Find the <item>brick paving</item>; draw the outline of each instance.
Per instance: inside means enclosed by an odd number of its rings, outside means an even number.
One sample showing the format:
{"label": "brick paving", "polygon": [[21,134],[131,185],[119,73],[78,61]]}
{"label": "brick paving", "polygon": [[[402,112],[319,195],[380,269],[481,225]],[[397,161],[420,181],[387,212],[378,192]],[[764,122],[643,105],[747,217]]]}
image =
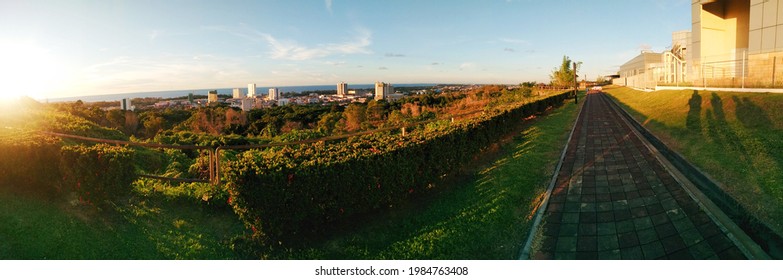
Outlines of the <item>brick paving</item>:
{"label": "brick paving", "polygon": [[744,255],[661,164],[653,154],[610,107],[606,96],[602,93],[588,95],[570,141],[540,228],[543,236],[539,250],[530,257],[536,259],[746,259]]}

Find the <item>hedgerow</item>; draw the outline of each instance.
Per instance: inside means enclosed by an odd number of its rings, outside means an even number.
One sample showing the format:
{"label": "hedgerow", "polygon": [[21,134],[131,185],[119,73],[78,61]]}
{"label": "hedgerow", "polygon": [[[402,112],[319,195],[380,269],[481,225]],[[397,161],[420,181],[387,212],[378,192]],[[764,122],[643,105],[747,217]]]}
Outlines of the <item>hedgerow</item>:
{"label": "hedgerow", "polygon": [[229,203],[257,240],[268,242],[282,242],[301,234],[317,233],[322,225],[380,208],[388,207],[425,191],[437,179],[457,169],[505,133],[520,120],[534,114],[543,113],[548,107],[559,106],[568,96],[567,92],[533,102],[501,107],[486,111],[481,116],[448,125],[433,125],[412,131],[405,136],[388,134],[366,135],[330,144],[318,143],[248,151],[241,154],[225,168]]}

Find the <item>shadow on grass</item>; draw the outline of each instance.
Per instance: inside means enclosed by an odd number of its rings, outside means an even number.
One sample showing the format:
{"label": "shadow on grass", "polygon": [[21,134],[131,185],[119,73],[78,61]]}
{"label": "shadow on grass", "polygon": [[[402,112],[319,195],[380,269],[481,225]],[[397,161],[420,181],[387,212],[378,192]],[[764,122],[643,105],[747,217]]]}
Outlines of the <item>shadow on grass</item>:
{"label": "shadow on grass", "polygon": [[[780,224],[774,217],[782,216],[778,205],[781,199],[780,182],[775,180],[781,174],[770,174],[771,171],[779,170],[782,158],[774,148],[777,143],[768,135],[780,135],[780,133],[770,133],[772,126],[763,109],[744,98],[733,97],[736,107],[735,113],[738,121],[742,126],[732,124],[727,118],[727,107],[719,95],[713,92],[710,99],[710,107],[704,108],[696,104],[698,94],[696,91],[687,104],[691,110],[686,117],[686,129],[668,126],[655,120],[646,120],[644,126],[670,137],[674,135],[678,135],[674,141],[692,152],[697,144],[699,153],[692,155],[702,163],[711,161],[713,173],[717,165],[724,171],[737,172],[738,168],[744,177],[736,178],[729,176],[734,180],[752,180],[753,182],[734,183],[727,187],[734,193],[741,193],[746,205],[739,204],[735,197],[731,197],[689,164],[679,155],[670,152],[668,147],[657,139],[651,141],[675,165],[733,220],[774,258],[783,258],[783,238],[774,232],[780,230]],[[646,119],[646,116],[612,96],[623,108],[638,119]],[[695,127],[696,109],[704,110],[706,117],[699,127]],[[763,190],[764,194],[755,193],[750,196],[742,193],[751,193],[747,186],[756,185]],[[756,214],[763,216],[764,222],[747,210],[748,206]],[[759,162],[772,163],[766,166],[758,166]],[[747,204],[748,200],[753,200],[755,204]]]}

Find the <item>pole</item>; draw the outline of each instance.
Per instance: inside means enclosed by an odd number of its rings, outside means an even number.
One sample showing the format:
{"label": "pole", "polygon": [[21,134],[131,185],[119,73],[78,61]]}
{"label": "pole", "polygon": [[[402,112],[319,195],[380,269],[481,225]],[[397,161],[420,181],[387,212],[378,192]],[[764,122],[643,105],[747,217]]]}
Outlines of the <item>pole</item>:
{"label": "pole", "polygon": [[745,73],[746,55],[746,50],[743,50],[742,61],[742,74],[741,87],[744,88],[745,88]]}
{"label": "pole", "polygon": [[577,91],[578,87],[577,74],[577,66],[576,62],[573,62],[574,78],[574,95],[575,103],[578,103],[578,96]]}
{"label": "pole", "polygon": [[773,57],[772,70],[772,87],[776,86],[775,85],[775,81],[776,63],[776,57],[777,56]]}

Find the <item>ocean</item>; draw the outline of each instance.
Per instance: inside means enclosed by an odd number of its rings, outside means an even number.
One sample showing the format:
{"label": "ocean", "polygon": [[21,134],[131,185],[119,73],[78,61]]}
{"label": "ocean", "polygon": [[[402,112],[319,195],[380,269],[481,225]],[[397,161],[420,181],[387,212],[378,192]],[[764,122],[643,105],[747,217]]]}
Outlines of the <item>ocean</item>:
{"label": "ocean", "polygon": [[[148,97],[171,98],[187,96],[190,92],[196,95],[207,95],[209,90],[217,90],[219,94],[232,95],[234,88],[221,88],[219,89],[176,90],[168,91],[161,91],[114,94],[100,95],[80,96],[56,98],[51,98],[40,101],[57,102],[64,102],[81,100],[85,102],[110,101],[118,101],[124,98],[143,98]],[[277,87],[282,92],[297,92],[321,90],[336,90],[336,85],[313,85],[309,86],[285,86]],[[438,84],[418,83],[420,84],[394,84],[395,87],[425,87],[434,86]],[[374,88],[374,84],[349,84],[348,89],[370,89]],[[270,87],[257,87],[256,92],[260,94],[267,94]],[[247,87],[241,87],[243,94],[247,94]]]}

